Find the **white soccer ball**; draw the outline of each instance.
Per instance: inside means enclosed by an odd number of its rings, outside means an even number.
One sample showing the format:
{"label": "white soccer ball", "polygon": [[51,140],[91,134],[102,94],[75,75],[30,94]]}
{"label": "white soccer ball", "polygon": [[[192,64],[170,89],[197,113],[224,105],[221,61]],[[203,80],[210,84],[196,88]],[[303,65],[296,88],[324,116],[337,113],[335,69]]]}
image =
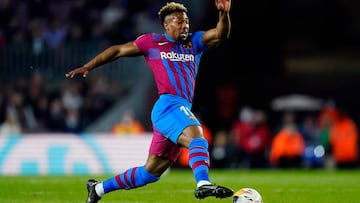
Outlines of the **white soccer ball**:
{"label": "white soccer ball", "polygon": [[252,188],[243,188],[239,190],[233,195],[233,203],[263,203],[262,198],[259,192],[256,190]]}

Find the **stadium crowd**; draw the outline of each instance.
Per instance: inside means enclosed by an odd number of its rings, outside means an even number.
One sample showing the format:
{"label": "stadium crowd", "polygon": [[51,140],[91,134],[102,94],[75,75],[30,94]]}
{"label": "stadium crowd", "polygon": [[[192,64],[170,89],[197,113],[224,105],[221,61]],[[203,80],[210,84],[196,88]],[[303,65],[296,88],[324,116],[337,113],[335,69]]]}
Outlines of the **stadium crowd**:
{"label": "stadium crowd", "polygon": [[50,132],[55,133],[63,132],[74,133],[80,133],[84,131],[85,127],[95,120],[118,98],[125,93],[121,90],[120,86],[106,79],[100,74],[95,75],[85,82],[79,80],[65,81],[55,88],[48,88],[47,84],[52,82],[45,80],[41,72],[35,72],[29,80],[23,77],[17,77],[14,83],[0,83],[0,134],[40,133]]}
{"label": "stadium crowd", "polygon": [[[229,130],[221,131],[214,134],[213,154],[214,164],[220,164],[214,167],[230,167],[263,168],[271,167],[278,168],[355,168],[359,166],[359,130],[357,125],[347,112],[332,103],[326,103],[318,112],[282,111],[280,120],[276,120],[277,124],[273,126],[269,124],[267,115],[262,109],[255,109],[248,106],[243,106],[240,110],[238,119],[233,121]],[[218,138],[222,138],[217,143]],[[221,150],[219,156],[219,146]]]}
{"label": "stadium crowd", "polygon": [[[74,42],[87,40],[96,41],[106,40],[112,43],[120,43],[125,41],[132,40],[141,33],[154,32],[161,30],[158,20],[157,12],[159,7],[163,4],[164,0],[139,0],[135,1],[123,0],[63,0],[59,1],[53,0],[0,0],[0,47],[11,44],[18,44],[30,42],[34,45],[34,52],[40,52],[43,46],[53,48],[57,48],[67,42]],[[189,7],[189,12],[195,12],[197,8],[204,7],[203,1],[188,1]],[[198,25],[202,15],[197,13],[192,22],[193,26]]]}

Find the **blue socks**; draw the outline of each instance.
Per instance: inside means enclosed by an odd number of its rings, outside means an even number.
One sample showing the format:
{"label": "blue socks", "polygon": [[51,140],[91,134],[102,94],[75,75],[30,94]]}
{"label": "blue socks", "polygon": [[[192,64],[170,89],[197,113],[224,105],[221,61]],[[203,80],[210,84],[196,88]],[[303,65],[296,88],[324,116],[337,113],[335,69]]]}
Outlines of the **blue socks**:
{"label": "blue socks", "polygon": [[146,170],[144,166],[140,166],[142,167],[137,167],[131,168],[120,174],[114,177],[109,179],[102,182],[105,194],[106,193],[116,190],[122,189],[126,189],[126,190],[135,188],[146,185],[146,184],[158,181],[160,177],[153,176],[152,174],[147,171]]}
{"label": "blue socks", "polygon": [[208,141],[203,138],[195,138],[190,144],[188,149],[189,153],[189,163],[190,167],[192,170],[195,177],[196,182],[198,183],[201,181],[208,181],[210,182],[208,173],[210,165],[209,155],[208,150]]}
{"label": "blue socks", "polygon": [[[155,176],[150,173],[146,170],[144,166],[131,168],[120,174],[113,177],[102,182],[104,193],[107,193],[116,190],[124,189],[126,190],[135,188],[140,187],[159,180],[160,177]],[[210,182],[208,173],[209,171],[210,163],[208,149],[208,142],[203,138],[195,138],[190,144],[188,149],[189,151],[189,165],[193,172],[195,179],[197,183],[202,182]]]}

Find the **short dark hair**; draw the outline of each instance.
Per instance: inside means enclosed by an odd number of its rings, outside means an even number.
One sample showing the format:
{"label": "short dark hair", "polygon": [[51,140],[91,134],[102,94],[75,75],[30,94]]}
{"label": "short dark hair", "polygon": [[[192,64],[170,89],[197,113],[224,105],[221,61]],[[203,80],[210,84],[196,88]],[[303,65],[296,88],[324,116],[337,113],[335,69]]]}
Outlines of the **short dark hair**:
{"label": "short dark hair", "polygon": [[174,2],[169,2],[161,8],[158,13],[161,24],[162,26],[164,22],[166,16],[174,12],[187,12],[187,9],[183,4]]}

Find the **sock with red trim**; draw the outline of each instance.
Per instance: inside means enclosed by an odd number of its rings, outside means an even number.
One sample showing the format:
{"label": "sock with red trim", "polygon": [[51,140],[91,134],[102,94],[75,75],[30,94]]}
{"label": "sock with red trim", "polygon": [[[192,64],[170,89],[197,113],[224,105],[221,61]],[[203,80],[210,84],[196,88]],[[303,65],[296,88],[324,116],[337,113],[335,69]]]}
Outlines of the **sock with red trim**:
{"label": "sock with red trim", "polygon": [[193,172],[198,187],[204,184],[210,184],[209,173],[208,175],[210,165],[208,149],[208,143],[206,139],[202,138],[195,138],[190,144],[188,149],[189,153],[189,165]]}
{"label": "sock with red trim", "polygon": [[122,189],[126,189],[127,190],[132,189],[146,185],[150,183],[158,181],[160,177],[155,176],[150,173],[146,170],[144,166],[140,166],[142,167],[137,167],[131,168],[120,174],[116,176],[106,180],[102,182],[104,191],[104,193],[107,193],[116,190]]}

